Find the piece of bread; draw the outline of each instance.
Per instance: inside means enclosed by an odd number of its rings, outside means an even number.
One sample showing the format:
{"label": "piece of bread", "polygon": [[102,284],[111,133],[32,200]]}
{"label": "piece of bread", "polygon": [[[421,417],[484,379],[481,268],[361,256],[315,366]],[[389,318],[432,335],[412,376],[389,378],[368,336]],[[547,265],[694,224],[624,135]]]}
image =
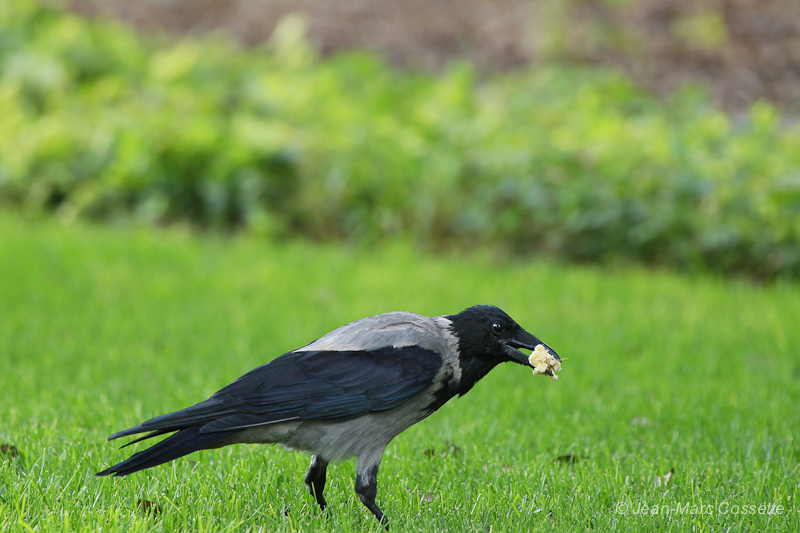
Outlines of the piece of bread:
{"label": "piece of bread", "polygon": [[554,357],[542,344],[538,344],[529,357],[529,362],[533,367],[533,375],[545,374],[550,376],[552,381],[558,379],[558,376],[554,373],[561,370],[561,364],[560,360]]}

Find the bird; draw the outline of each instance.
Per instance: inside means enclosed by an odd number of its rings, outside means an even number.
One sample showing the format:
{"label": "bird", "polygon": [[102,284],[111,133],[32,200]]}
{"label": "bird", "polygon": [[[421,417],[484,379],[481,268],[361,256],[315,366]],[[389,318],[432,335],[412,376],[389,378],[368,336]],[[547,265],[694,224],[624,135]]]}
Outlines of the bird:
{"label": "bird", "polygon": [[525,330],[496,305],[475,305],[456,314],[428,317],[410,312],[390,312],[359,319],[338,328],[303,347],[284,354],[252,370],[196,405],[151,419],[110,436],[108,440],[147,433],[122,447],[169,433],[169,437],[96,474],[100,476],[124,476],[169,462],[196,451],[241,443],[281,444],[288,449],[310,452],[311,461],[303,481],[322,512],[329,506],[323,494],[329,464],[356,457],[355,493],[362,503],[388,531],[389,521],[376,502],[379,466],[386,446],[404,430],[428,417],[455,396],[463,396],[496,366],[507,361],[533,367],[522,349],[533,350],[541,344],[560,362],[557,352]]}

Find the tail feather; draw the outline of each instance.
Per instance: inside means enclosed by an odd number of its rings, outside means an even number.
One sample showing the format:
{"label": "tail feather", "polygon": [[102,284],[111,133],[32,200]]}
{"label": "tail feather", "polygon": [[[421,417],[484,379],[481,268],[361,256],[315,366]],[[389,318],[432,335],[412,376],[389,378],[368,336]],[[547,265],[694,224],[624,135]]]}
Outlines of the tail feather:
{"label": "tail feather", "polygon": [[239,413],[238,408],[242,402],[240,399],[216,399],[212,398],[193,406],[178,411],[155,417],[131,428],[116,433],[110,436],[108,440],[112,440],[140,433],[158,431],[162,434],[194,426],[201,426],[221,417]]}
{"label": "tail feather", "polygon": [[200,433],[200,426],[194,426],[180,430],[149,448],[135,454],[126,460],[96,474],[101,477],[110,475],[123,476],[168,462],[198,450],[213,448],[219,443],[229,437],[233,432],[209,433]]}
{"label": "tail feather", "polygon": [[129,442],[120,447],[120,449],[125,448],[139,442],[158,436],[168,433],[172,433],[178,429],[176,429],[171,431],[167,430],[161,430],[153,431],[143,436]]}

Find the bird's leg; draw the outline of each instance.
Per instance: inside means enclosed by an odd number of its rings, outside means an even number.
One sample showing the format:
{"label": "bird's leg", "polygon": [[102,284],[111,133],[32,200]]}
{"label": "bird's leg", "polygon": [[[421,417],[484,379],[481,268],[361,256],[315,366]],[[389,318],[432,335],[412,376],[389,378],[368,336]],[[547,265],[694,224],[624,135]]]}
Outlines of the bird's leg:
{"label": "bird's leg", "polygon": [[358,460],[357,472],[355,484],[355,491],[359,498],[362,504],[366,506],[385,528],[388,532],[389,529],[388,520],[375,501],[377,493],[377,476],[383,449],[377,453],[377,459],[373,453],[368,456],[361,456]]}
{"label": "bird's leg", "polygon": [[305,482],[309,492],[316,500],[322,511],[326,510],[327,503],[323,496],[323,492],[326,481],[326,470],[329,463],[313,454],[309,468],[305,476]]}

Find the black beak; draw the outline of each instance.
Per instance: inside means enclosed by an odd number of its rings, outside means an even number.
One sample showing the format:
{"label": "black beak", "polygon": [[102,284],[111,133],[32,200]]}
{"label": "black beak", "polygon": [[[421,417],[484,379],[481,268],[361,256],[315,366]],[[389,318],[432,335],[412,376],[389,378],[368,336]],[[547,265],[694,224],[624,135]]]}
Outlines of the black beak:
{"label": "black beak", "polygon": [[554,357],[560,361],[558,354],[549,346],[533,335],[521,329],[512,339],[505,341],[506,347],[506,352],[509,356],[511,360],[520,364],[533,368],[529,361],[528,356],[518,349],[534,350],[538,344],[542,344]]}

